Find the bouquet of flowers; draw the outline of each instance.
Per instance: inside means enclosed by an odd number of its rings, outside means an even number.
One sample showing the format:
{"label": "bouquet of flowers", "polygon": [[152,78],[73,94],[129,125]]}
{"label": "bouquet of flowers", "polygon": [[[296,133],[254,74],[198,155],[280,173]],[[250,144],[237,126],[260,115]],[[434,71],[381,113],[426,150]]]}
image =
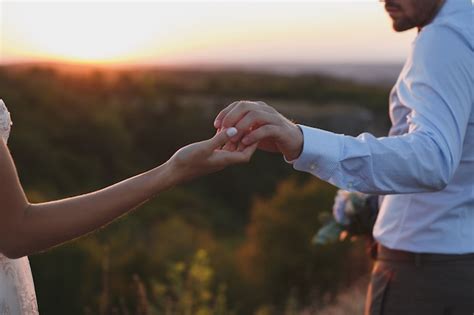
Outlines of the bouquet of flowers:
{"label": "bouquet of flowers", "polygon": [[348,237],[363,235],[371,236],[373,228],[378,212],[378,196],[365,194],[357,192],[351,192],[343,190],[339,190],[336,195],[333,210],[333,218],[322,227],[313,238],[312,243],[322,245],[327,244]]}

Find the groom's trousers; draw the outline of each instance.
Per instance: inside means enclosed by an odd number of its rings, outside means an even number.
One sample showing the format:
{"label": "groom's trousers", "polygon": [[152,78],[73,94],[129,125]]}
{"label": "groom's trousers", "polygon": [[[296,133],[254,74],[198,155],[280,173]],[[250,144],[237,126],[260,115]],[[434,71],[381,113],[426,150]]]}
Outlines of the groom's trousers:
{"label": "groom's trousers", "polygon": [[367,295],[365,315],[474,315],[474,254],[453,255],[435,254],[418,254],[409,252],[394,250],[378,245],[377,256],[373,269]]}

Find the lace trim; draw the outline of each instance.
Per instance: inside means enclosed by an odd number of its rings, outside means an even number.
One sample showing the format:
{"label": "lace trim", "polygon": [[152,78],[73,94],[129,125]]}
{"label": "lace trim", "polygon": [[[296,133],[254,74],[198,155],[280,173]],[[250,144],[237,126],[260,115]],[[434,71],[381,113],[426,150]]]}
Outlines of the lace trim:
{"label": "lace trim", "polygon": [[[0,274],[6,281],[0,282],[0,288],[12,293],[10,297],[6,291],[7,296],[0,296],[0,315],[39,315],[33,281],[29,264],[28,258],[24,257],[19,259],[12,260],[0,254]],[[11,116],[3,101],[0,99],[0,138],[6,143],[10,134],[12,123]]]}
{"label": "lace trim", "polygon": [[3,140],[3,141],[7,142],[11,129],[12,124],[11,116],[3,101],[0,98],[0,136]]}
{"label": "lace trim", "polygon": [[19,312],[19,315],[38,315],[38,309],[32,276],[31,275],[28,258],[24,257],[19,259],[12,260],[0,254],[0,271],[6,279],[7,281],[0,283],[0,286],[4,286],[8,291],[13,292],[15,296],[0,297],[0,315],[10,315]]}

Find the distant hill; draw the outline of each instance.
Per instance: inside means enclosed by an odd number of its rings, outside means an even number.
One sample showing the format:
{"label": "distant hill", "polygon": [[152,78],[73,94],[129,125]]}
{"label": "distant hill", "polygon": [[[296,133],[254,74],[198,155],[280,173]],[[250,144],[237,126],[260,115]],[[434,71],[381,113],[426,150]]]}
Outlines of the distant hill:
{"label": "distant hill", "polygon": [[381,63],[363,63],[353,64],[335,63],[333,64],[276,64],[243,66],[243,68],[257,70],[268,71],[273,73],[290,75],[313,74],[321,74],[331,76],[336,78],[353,80],[360,83],[364,83],[380,85],[394,85],[403,66],[401,63],[389,63],[385,64]]}
{"label": "distant hill", "polygon": [[201,64],[179,65],[149,65],[127,66],[96,66],[84,64],[37,63],[22,63],[18,64],[10,64],[10,68],[17,68],[24,69],[33,66],[47,66],[67,72],[83,73],[87,73],[91,70],[96,70],[112,68],[123,69],[162,69],[175,70],[179,69],[192,70],[234,70],[250,72],[267,72],[275,74],[292,75],[297,75],[320,74],[340,79],[346,79],[361,83],[376,85],[387,86],[394,84],[403,66],[401,63],[353,63],[355,64],[343,63],[313,64],[283,63],[281,64],[272,63],[252,64]]}

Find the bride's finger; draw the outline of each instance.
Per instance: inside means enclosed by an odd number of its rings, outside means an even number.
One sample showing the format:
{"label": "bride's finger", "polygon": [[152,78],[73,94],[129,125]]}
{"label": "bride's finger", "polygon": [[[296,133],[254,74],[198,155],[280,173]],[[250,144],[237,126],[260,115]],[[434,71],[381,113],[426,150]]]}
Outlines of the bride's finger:
{"label": "bride's finger", "polygon": [[259,144],[258,142],[257,142],[253,144],[244,148],[240,153],[242,153],[244,157],[245,158],[249,160],[250,160],[251,156],[252,157],[256,150]]}
{"label": "bride's finger", "polygon": [[230,141],[226,143],[222,148],[222,149],[227,151],[232,152],[236,151],[237,147],[238,146],[234,143]]}
{"label": "bride's finger", "polygon": [[225,150],[215,151],[213,155],[210,157],[209,162],[212,164],[224,166],[235,164],[244,163],[249,162],[259,143],[256,143],[246,148],[241,152],[236,151],[232,152],[226,151]]}
{"label": "bride's finger", "polygon": [[241,152],[245,150],[247,147],[246,145],[245,145],[241,142],[238,143],[237,151]]}
{"label": "bride's finger", "polygon": [[235,128],[229,128],[219,132],[212,138],[208,140],[204,141],[204,143],[209,147],[207,147],[211,152],[217,149],[219,149],[223,146],[228,142],[229,142],[229,139],[237,134],[237,129]]}

